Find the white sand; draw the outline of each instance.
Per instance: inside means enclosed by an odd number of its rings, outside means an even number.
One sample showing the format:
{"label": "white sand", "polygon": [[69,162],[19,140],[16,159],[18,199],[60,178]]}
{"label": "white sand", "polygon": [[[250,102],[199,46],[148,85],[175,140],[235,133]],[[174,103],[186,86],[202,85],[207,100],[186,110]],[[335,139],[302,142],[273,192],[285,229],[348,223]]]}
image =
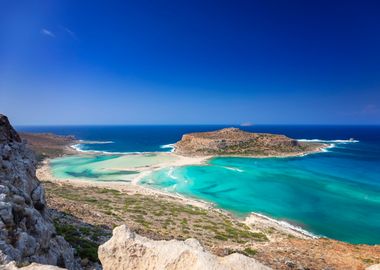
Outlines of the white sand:
{"label": "white sand", "polygon": [[[130,183],[126,183],[107,181],[92,181],[87,179],[73,178],[65,178],[65,179],[54,177],[51,170],[50,160],[45,160],[42,165],[42,166],[37,169],[37,177],[43,181],[51,181],[69,184],[80,187],[89,187],[93,186],[105,188],[110,188],[129,193],[137,193],[145,195],[154,196],[161,195],[168,198],[174,199],[182,203],[199,207],[204,209],[208,209],[212,208],[217,211],[230,215],[229,212],[216,208],[210,203],[200,200],[185,197],[180,195],[162,191],[137,184],[140,180],[154,171],[170,167],[176,167],[190,165],[200,165],[205,163],[210,157],[192,157],[182,156],[172,153],[159,153],[163,158],[159,159],[157,163],[153,163],[145,166],[137,162],[132,167],[130,162],[126,162],[127,167],[122,167],[122,158],[112,165],[118,164],[115,166],[111,166],[110,170],[132,170],[140,172],[134,175]],[[258,225],[263,228],[274,228],[285,233],[301,238],[314,238],[315,236],[299,228],[282,221],[277,220],[258,214],[253,213],[243,221],[248,225]],[[131,156],[132,155],[128,155],[124,161],[130,160]],[[131,157],[136,157],[144,154],[136,154]]]}

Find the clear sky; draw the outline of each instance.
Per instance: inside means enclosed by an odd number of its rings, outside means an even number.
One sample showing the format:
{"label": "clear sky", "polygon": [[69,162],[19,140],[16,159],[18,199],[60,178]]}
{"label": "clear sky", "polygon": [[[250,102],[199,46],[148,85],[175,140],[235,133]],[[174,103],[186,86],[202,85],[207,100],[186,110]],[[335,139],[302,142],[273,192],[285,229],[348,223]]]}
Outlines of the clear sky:
{"label": "clear sky", "polygon": [[14,0],[0,2],[0,112],[9,116],[14,124],[236,124],[247,122],[262,124],[380,124],[380,1],[344,1],[266,0],[229,1],[181,0],[139,1]]}

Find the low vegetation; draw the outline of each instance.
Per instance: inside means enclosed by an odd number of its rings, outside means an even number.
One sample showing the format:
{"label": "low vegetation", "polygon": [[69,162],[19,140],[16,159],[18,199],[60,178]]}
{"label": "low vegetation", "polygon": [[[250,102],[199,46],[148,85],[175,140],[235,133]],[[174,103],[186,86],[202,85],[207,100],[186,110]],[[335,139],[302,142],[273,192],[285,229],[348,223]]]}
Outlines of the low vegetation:
{"label": "low vegetation", "polygon": [[84,227],[77,227],[73,225],[69,224],[61,223],[60,219],[54,219],[54,223],[57,233],[62,236],[73,246],[76,251],[78,256],[82,258],[90,260],[94,262],[98,262],[98,257],[97,252],[99,244],[98,242],[99,236],[98,237],[99,232],[95,230],[88,229]]}
{"label": "low vegetation", "polygon": [[[79,188],[66,184],[58,184],[50,182],[44,182],[50,206],[63,210],[67,215],[78,216],[87,223],[92,224],[93,227],[72,226],[69,221],[62,224],[62,218],[55,220],[57,232],[75,247],[79,255],[93,261],[97,260],[96,250],[99,243],[94,239],[100,231],[95,229],[106,226],[110,229],[121,224],[126,224],[132,229],[140,234],[155,239],[176,239],[183,240],[189,238],[197,238],[207,249],[215,251],[216,247],[231,247],[244,254],[255,255],[248,249],[244,252],[243,247],[253,242],[261,242],[269,240],[264,233],[254,231],[249,227],[224,213],[214,210],[210,211],[190,205],[186,205],[159,195],[147,196],[136,193],[130,194],[111,189],[93,187],[89,188]],[[218,253],[225,254],[224,250],[216,250]]]}
{"label": "low vegetation", "polygon": [[133,230],[140,234],[153,239],[184,239],[193,237],[199,240],[207,250],[222,256],[237,252],[256,259],[275,269],[291,269],[287,265],[295,265],[300,269],[326,269],[330,268],[341,269],[363,269],[362,265],[380,263],[379,247],[361,245],[355,246],[328,239],[312,240],[299,239],[281,232],[272,227],[261,228],[257,225],[252,228],[222,212],[213,209],[207,210],[189,205],[185,205],[167,196],[122,192],[114,189],[91,187],[82,187],[48,182],[44,182],[49,206],[58,210],[53,216],[55,220],[58,233],[64,236],[76,249],[79,257],[97,262],[97,246],[108,240],[114,227],[125,223]]}

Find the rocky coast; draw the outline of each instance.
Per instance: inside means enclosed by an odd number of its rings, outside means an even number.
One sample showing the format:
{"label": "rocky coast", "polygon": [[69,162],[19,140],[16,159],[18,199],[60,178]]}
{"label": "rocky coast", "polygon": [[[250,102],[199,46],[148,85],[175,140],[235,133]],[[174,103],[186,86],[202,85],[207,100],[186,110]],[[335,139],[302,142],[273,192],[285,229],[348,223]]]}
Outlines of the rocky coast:
{"label": "rocky coast", "polygon": [[322,143],[306,142],[301,142],[283,135],[260,133],[254,133],[241,130],[237,128],[226,128],[216,131],[185,134],[180,141],[175,144],[175,153],[188,156],[231,156],[254,157],[279,157],[300,156],[321,151],[330,145]]}
{"label": "rocky coast", "polygon": [[[262,269],[363,269],[380,262],[380,246],[353,245],[329,239],[311,237],[257,216],[244,220],[239,219],[206,203],[150,189],[134,184],[86,181],[72,181],[72,179],[57,179],[51,174],[48,158],[40,163],[36,173],[37,162],[29,147],[52,158],[63,155],[78,154],[70,149],[70,145],[75,142],[75,138],[56,138],[63,143],[53,151],[49,151],[48,144],[32,142],[37,135],[29,136],[27,144],[13,129],[5,117],[1,115],[0,138],[1,170],[0,174],[2,206],[0,213],[4,224],[1,233],[1,269],[15,269],[30,264],[27,269],[44,269],[32,263],[44,264],[47,269],[55,269],[51,265],[74,269]],[[298,150],[288,150],[288,153],[300,153],[309,147],[302,144],[298,146],[284,138],[277,138],[286,150],[295,146]],[[199,152],[195,155],[190,154],[190,158],[178,159],[178,165],[185,164]],[[264,155],[276,154],[268,147],[261,150]],[[50,145],[55,148],[54,136],[49,135]],[[202,163],[207,156],[202,154],[197,160]],[[182,151],[178,144],[174,156]],[[323,146],[317,145],[313,151]],[[22,134],[23,139],[29,135]]]}

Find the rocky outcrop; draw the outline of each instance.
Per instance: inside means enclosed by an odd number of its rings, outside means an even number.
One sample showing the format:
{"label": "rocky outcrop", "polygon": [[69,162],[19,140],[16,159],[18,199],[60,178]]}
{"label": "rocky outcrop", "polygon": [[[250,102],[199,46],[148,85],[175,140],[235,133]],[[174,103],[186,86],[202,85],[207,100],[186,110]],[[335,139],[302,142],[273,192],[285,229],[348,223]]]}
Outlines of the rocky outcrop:
{"label": "rocky outcrop", "polygon": [[231,156],[235,155],[242,156],[255,156],[259,157],[278,156],[291,156],[300,155],[311,152],[318,151],[324,146],[323,144],[298,142],[298,141],[287,137],[283,135],[260,133],[254,133],[243,131],[237,128],[227,128],[216,131],[185,134],[180,141],[175,144],[175,152],[182,155],[195,155],[199,156],[216,155],[224,155]]}
{"label": "rocky outcrop", "polygon": [[50,133],[19,133],[21,139],[26,140],[28,147],[32,149],[36,155],[38,161],[42,161],[46,158],[55,158],[67,154],[74,154],[77,152],[70,146],[75,143],[79,143],[74,136],[68,135],[70,136],[63,136]]}
{"label": "rocky outcrop", "polygon": [[36,161],[33,152],[27,148],[25,142],[22,141],[5,116],[0,114],[0,265],[4,265],[13,261],[19,264],[27,264],[33,262],[44,264],[56,265],[70,269],[76,269],[77,267],[73,254],[73,249],[61,236],[57,236],[55,229],[49,217],[46,205],[44,189],[38,180],[35,175],[36,167]]}
{"label": "rocky outcrop", "polygon": [[56,266],[39,264],[35,263],[30,264],[30,265],[19,268],[16,264],[15,262],[12,262],[5,265],[1,266],[0,265],[0,270],[62,270],[65,268],[61,268]]}
{"label": "rocky outcrop", "polygon": [[141,236],[132,232],[124,225],[114,228],[112,238],[104,244],[99,247],[98,254],[104,270],[140,269],[149,270],[232,270],[268,270],[271,269],[259,263],[252,258],[236,253],[223,257],[219,257],[211,254],[205,251],[197,240],[193,239],[188,239],[184,241],[173,240],[167,241],[155,241]]}

